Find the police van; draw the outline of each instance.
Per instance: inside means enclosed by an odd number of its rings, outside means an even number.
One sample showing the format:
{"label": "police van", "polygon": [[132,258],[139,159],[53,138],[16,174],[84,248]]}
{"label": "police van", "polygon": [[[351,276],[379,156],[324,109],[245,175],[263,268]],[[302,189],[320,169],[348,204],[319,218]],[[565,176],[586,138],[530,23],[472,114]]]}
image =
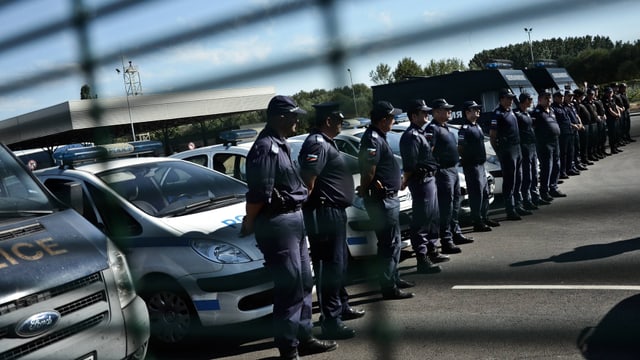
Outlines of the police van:
{"label": "police van", "polygon": [[265,259],[258,248],[254,235],[240,237],[240,229],[245,210],[246,184],[223,174],[183,160],[149,156],[161,150],[162,143],[155,141],[139,141],[127,143],[80,148],[69,148],[53,154],[61,166],[35,171],[36,176],[49,188],[54,190],[62,184],[72,181],[78,184],[83,201],[81,210],[84,217],[106,234],[125,251],[137,291],[146,302],[150,318],[152,340],[160,344],[174,344],[191,340],[193,334],[202,327],[240,323],[268,315],[272,312],[272,280],[263,265]]}
{"label": "police van", "polygon": [[497,61],[486,64],[487,68],[482,70],[456,71],[449,74],[427,77],[417,77],[395,83],[373,86],[372,89],[374,101],[385,100],[401,108],[404,104],[412,99],[419,98],[424,99],[428,104],[436,98],[445,98],[447,102],[454,105],[449,123],[460,125],[464,123],[462,104],[468,100],[475,100],[483,106],[481,115],[478,121],[485,131],[488,132],[490,115],[499,103],[499,91],[505,88],[510,89],[516,96],[525,91],[531,94],[537,94],[533,85],[522,70],[516,69],[504,68],[503,62]]}
{"label": "police van", "polygon": [[[53,197],[6,146],[0,144],[0,359],[81,359],[86,360],[109,359],[144,359],[149,337],[149,318],[143,300],[136,294],[125,256],[107,237],[79,214]],[[74,196],[74,184],[64,183],[59,192],[73,201],[80,198]]]}

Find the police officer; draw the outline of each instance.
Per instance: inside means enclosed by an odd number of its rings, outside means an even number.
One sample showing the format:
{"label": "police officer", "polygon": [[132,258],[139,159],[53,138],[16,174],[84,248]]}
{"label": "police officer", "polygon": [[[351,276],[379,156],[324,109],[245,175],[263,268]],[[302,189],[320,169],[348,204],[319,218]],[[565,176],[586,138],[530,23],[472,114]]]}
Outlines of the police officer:
{"label": "police officer", "polygon": [[324,339],[343,339],[353,337],[356,333],[341,321],[365,316],[364,310],[350,308],[348,301],[348,295],[344,286],[345,282],[349,255],[346,240],[346,225],[347,219],[346,208],[351,205],[354,199],[354,181],[346,163],[333,139],[340,132],[344,117],[336,101],[313,105],[316,111],[315,127],[303,143],[298,159],[301,176],[309,191],[309,196],[303,207],[305,225],[311,248],[312,261],[317,282],[317,294],[322,320],[321,326]]}
{"label": "police officer", "polygon": [[590,155],[590,135],[592,131],[592,125],[593,123],[591,114],[587,106],[584,102],[585,98],[585,92],[581,89],[575,89],[573,93],[574,95],[574,106],[580,119],[582,126],[578,133],[580,146],[579,156],[580,162],[584,165],[593,165],[594,163],[589,159]]}
{"label": "police officer", "polygon": [[626,83],[619,83],[619,94],[622,101],[624,110],[623,112],[622,135],[623,139],[627,142],[635,142],[635,139],[631,138],[630,131],[630,103],[627,94],[627,87]]}
{"label": "police officer", "polygon": [[599,93],[599,87],[593,83],[590,88],[590,89],[594,91],[594,102],[598,116],[597,137],[597,150],[600,157],[603,158],[611,154],[606,152],[607,126],[606,117],[606,113],[605,108],[603,102],[600,98]]}
{"label": "police officer", "polygon": [[307,189],[294,168],[290,155],[290,149],[284,138],[295,133],[299,115],[307,113],[298,107],[292,98],[279,95],[272,98],[268,104],[266,125],[252,146],[247,156],[246,165],[248,191],[246,197],[246,213],[241,232],[247,234],[254,231],[258,245],[265,257],[265,265],[271,273],[274,282],[273,311],[275,345],[279,348],[281,359],[298,359],[298,353],[307,354],[335,350],[338,345],[333,341],[322,341],[313,337],[311,333],[312,325],[311,321],[312,307],[311,292],[313,283],[302,213],[300,209],[307,196]]}
{"label": "police officer", "polygon": [[533,97],[530,93],[524,92],[518,96],[518,107],[514,112],[518,121],[518,126],[520,138],[520,145],[522,156],[522,165],[521,163],[522,174],[520,183],[515,185],[516,197],[517,203],[521,203],[523,208],[527,210],[534,210],[538,208],[538,205],[547,205],[551,203],[540,198],[538,190],[538,158],[536,148],[536,139],[533,127],[533,119],[529,111],[533,101]]}
{"label": "police officer", "polygon": [[412,196],[412,207],[413,211],[410,228],[412,246],[416,255],[418,273],[436,273],[441,271],[440,267],[431,263],[449,261],[448,257],[439,253],[437,246],[439,234],[439,213],[435,175],[438,165],[434,158],[429,144],[422,128],[427,122],[430,109],[422,99],[417,99],[410,102],[407,107],[407,115],[410,121],[410,125],[403,133],[400,139],[400,149],[403,165],[403,180],[401,186],[402,190],[408,186]]}
{"label": "police officer", "polygon": [[569,175],[578,175],[580,174],[572,171],[573,145],[574,135],[570,117],[567,110],[563,104],[564,100],[564,92],[559,90],[553,93],[553,103],[551,104],[551,108],[554,113],[557,122],[560,128],[559,145],[560,167],[559,179],[565,179],[569,178]]}
{"label": "police officer", "polygon": [[457,245],[473,242],[473,240],[462,235],[458,220],[461,198],[459,178],[457,167],[459,156],[457,145],[457,139],[447,126],[453,106],[447,103],[445,99],[440,98],[433,101],[431,105],[432,109],[433,119],[426,127],[426,136],[431,145],[434,157],[438,163],[438,170],[436,174],[436,181],[440,218],[440,234],[441,252],[445,254],[453,254],[460,253],[461,249]]}
{"label": "police officer", "polygon": [[513,100],[515,96],[510,89],[503,89],[499,91],[499,104],[493,112],[490,129],[490,141],[500,161],[503,178],[502,191],[505,203],[505,208],[508,220],[521,220],[521,215],[530,215],[532,212],[516,205],[515,191],[516,193],[515,184],[520,182],[522,157],[520,146],[520,139],[517,119],[512,110]]}
{"label": "police officer", "polygon": [[391,148],[386,139],[386,133],[390,131],[392,126],[395,121],[394,116],[400,114],[402,110],[394,108],[392,104],[386,101],[380,101],[375,103],[370,115],[372,122],[362,136],[359,152],[359,164],[361,179],[358,189],[359,195],[363,197],[365,207],[371,222],[375,229],[377,240],[378,275],[383,299],[404,299],[414,297],[413,293],[405,292],[400,289],[416,285],[399,278],[398,267],[400,256],[399,200],[397,193],[401,184],[400,166],[396,161]]}
{"label": "police officer", "polygon": [[551,196],[554,194],[560,198],[561,194],[557,188],[557,183],[560,169],[559,150],[559,142],[560,128],[550,107],[551,101],[551,93],[544,91],[539,93],[538,99],[538,103],[532,115],[536,139],[536,146],[540,170],[539,182],[540,180],[540,193],[541,199],[551,202],[555,196]]}
{"label": "police officer", "polygon": [[606,92],[602,100],[605,110],[606,121],[607,127],[607,133],[609,141],[610,153],[615,154],[623,151],[618,148],[617,133],[617,127],[619,126],[620,112],[615,102],[614,97],[614,92],[611,87],[607,87],[604,92]]}
{"label": "police officer", "polygon": [[477,123],[480,113],[482,107],[474,101],[465,101],[462,106],[465,117],[465,122],[460,129],[458,135],[458,149],[467,187],[471,213],[470,214],[473,224],[474,231],[479,232],[491,231],[491,226],[498,226],[499,223],[488,218],[489,198],[489,190],[486,172],[484,165],[486,161],[486,152],[484,142],[484,134],[481,127]]}
{"label": "police officer", "polygon": [[591,122],[588,128],[588,160],[594,161],[598,161],[605,156],[599,152],[599,138],[598,136],[599,132],[598,127],[600,126],[601,120],[595,101],[596,99],[596,91],[590,88],[586,92],[586,96],[583,102],[589,112],[591,118]]}

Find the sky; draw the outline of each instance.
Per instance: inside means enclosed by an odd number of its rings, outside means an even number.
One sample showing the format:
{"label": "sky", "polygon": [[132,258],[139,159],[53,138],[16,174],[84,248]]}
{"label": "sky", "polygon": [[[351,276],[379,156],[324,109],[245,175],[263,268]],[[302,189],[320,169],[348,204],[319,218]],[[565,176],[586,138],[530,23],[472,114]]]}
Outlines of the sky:
{"label": "sky", "polygon": [[[0,72],[0,121],[78,98],[81,86],[88,83],[100,98],[121,97],[126,94],[122,75],[116,72],[130,61],[138,68],[143,94],[165,93],[204,88],[216,89],[271,86],[280,94],[291,95],[298,92],[347,86],[351,83],[373,85],[368,75],[381,62],[393,68],[403,57],[410,57],[423,66],[431,61],[457,57],[466,64],[479,52],[512,44],[554,38],[580,37],[588,35],[608,36],[612,41],[634,42],[640,38],[637,25],[640,0],[539,0],[535,1],[473,0],[336,0],[333,8],[325,9],[315,5],[317,1],[271,0],[172,0],[140,1],[105,0],[19,0],[0,4],[0,23],[4,24],[0,37],[0,66],[6,71]],[[124,9],[95,17],[81,33],[71,26],[58,28],[48,25],[65,22],[80,4],[89,15],[97,15],[99,9],[112,3],[133,4]],[[84,53],[98,59],[93,78],[88,78],[79,65]],[[338,61],[327,62],[327,50],[336,46],[345,49]],[[37,29],[45,29],[26,42],[23,35],[33,33]],[[176,39],[175,34],[190,34]],[[335,15],[326,18],[326,10]],[[541,50],[534,47],[534,55]]]}

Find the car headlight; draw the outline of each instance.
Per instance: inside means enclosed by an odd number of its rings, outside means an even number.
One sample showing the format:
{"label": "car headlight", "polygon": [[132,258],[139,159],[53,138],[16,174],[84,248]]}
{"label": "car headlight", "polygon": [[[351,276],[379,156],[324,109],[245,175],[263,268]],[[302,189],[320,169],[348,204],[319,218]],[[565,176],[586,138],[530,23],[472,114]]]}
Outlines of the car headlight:
{"label": "car headlight", "polygon": [[129,303],[135,299],[136,295],[130,271],[125,256],[115,245],[108,241],[107,244],[108,259],[109,265],[114,275],[116,287],[120,302],[122,308],[126,307]]}
{"label": "car headlight", "polygon": [[207,259],[217,263],[226,264],[231,264],[246,263],[251,261],[251,259],[246,253],[236,246],[226,243],[208,240],[193,240],[191,243],[193,249],[198,253]]}

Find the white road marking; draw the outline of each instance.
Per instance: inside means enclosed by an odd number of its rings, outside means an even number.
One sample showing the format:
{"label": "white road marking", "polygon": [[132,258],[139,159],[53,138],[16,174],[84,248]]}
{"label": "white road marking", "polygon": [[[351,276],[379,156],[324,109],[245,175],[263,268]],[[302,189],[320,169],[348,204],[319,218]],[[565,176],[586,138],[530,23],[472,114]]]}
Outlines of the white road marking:
{"label": "white road marking", "polygon": [[454,290],[612,290],[635,291],[640,291],[640,286],[626,285],[456,285],[451,288]]}

